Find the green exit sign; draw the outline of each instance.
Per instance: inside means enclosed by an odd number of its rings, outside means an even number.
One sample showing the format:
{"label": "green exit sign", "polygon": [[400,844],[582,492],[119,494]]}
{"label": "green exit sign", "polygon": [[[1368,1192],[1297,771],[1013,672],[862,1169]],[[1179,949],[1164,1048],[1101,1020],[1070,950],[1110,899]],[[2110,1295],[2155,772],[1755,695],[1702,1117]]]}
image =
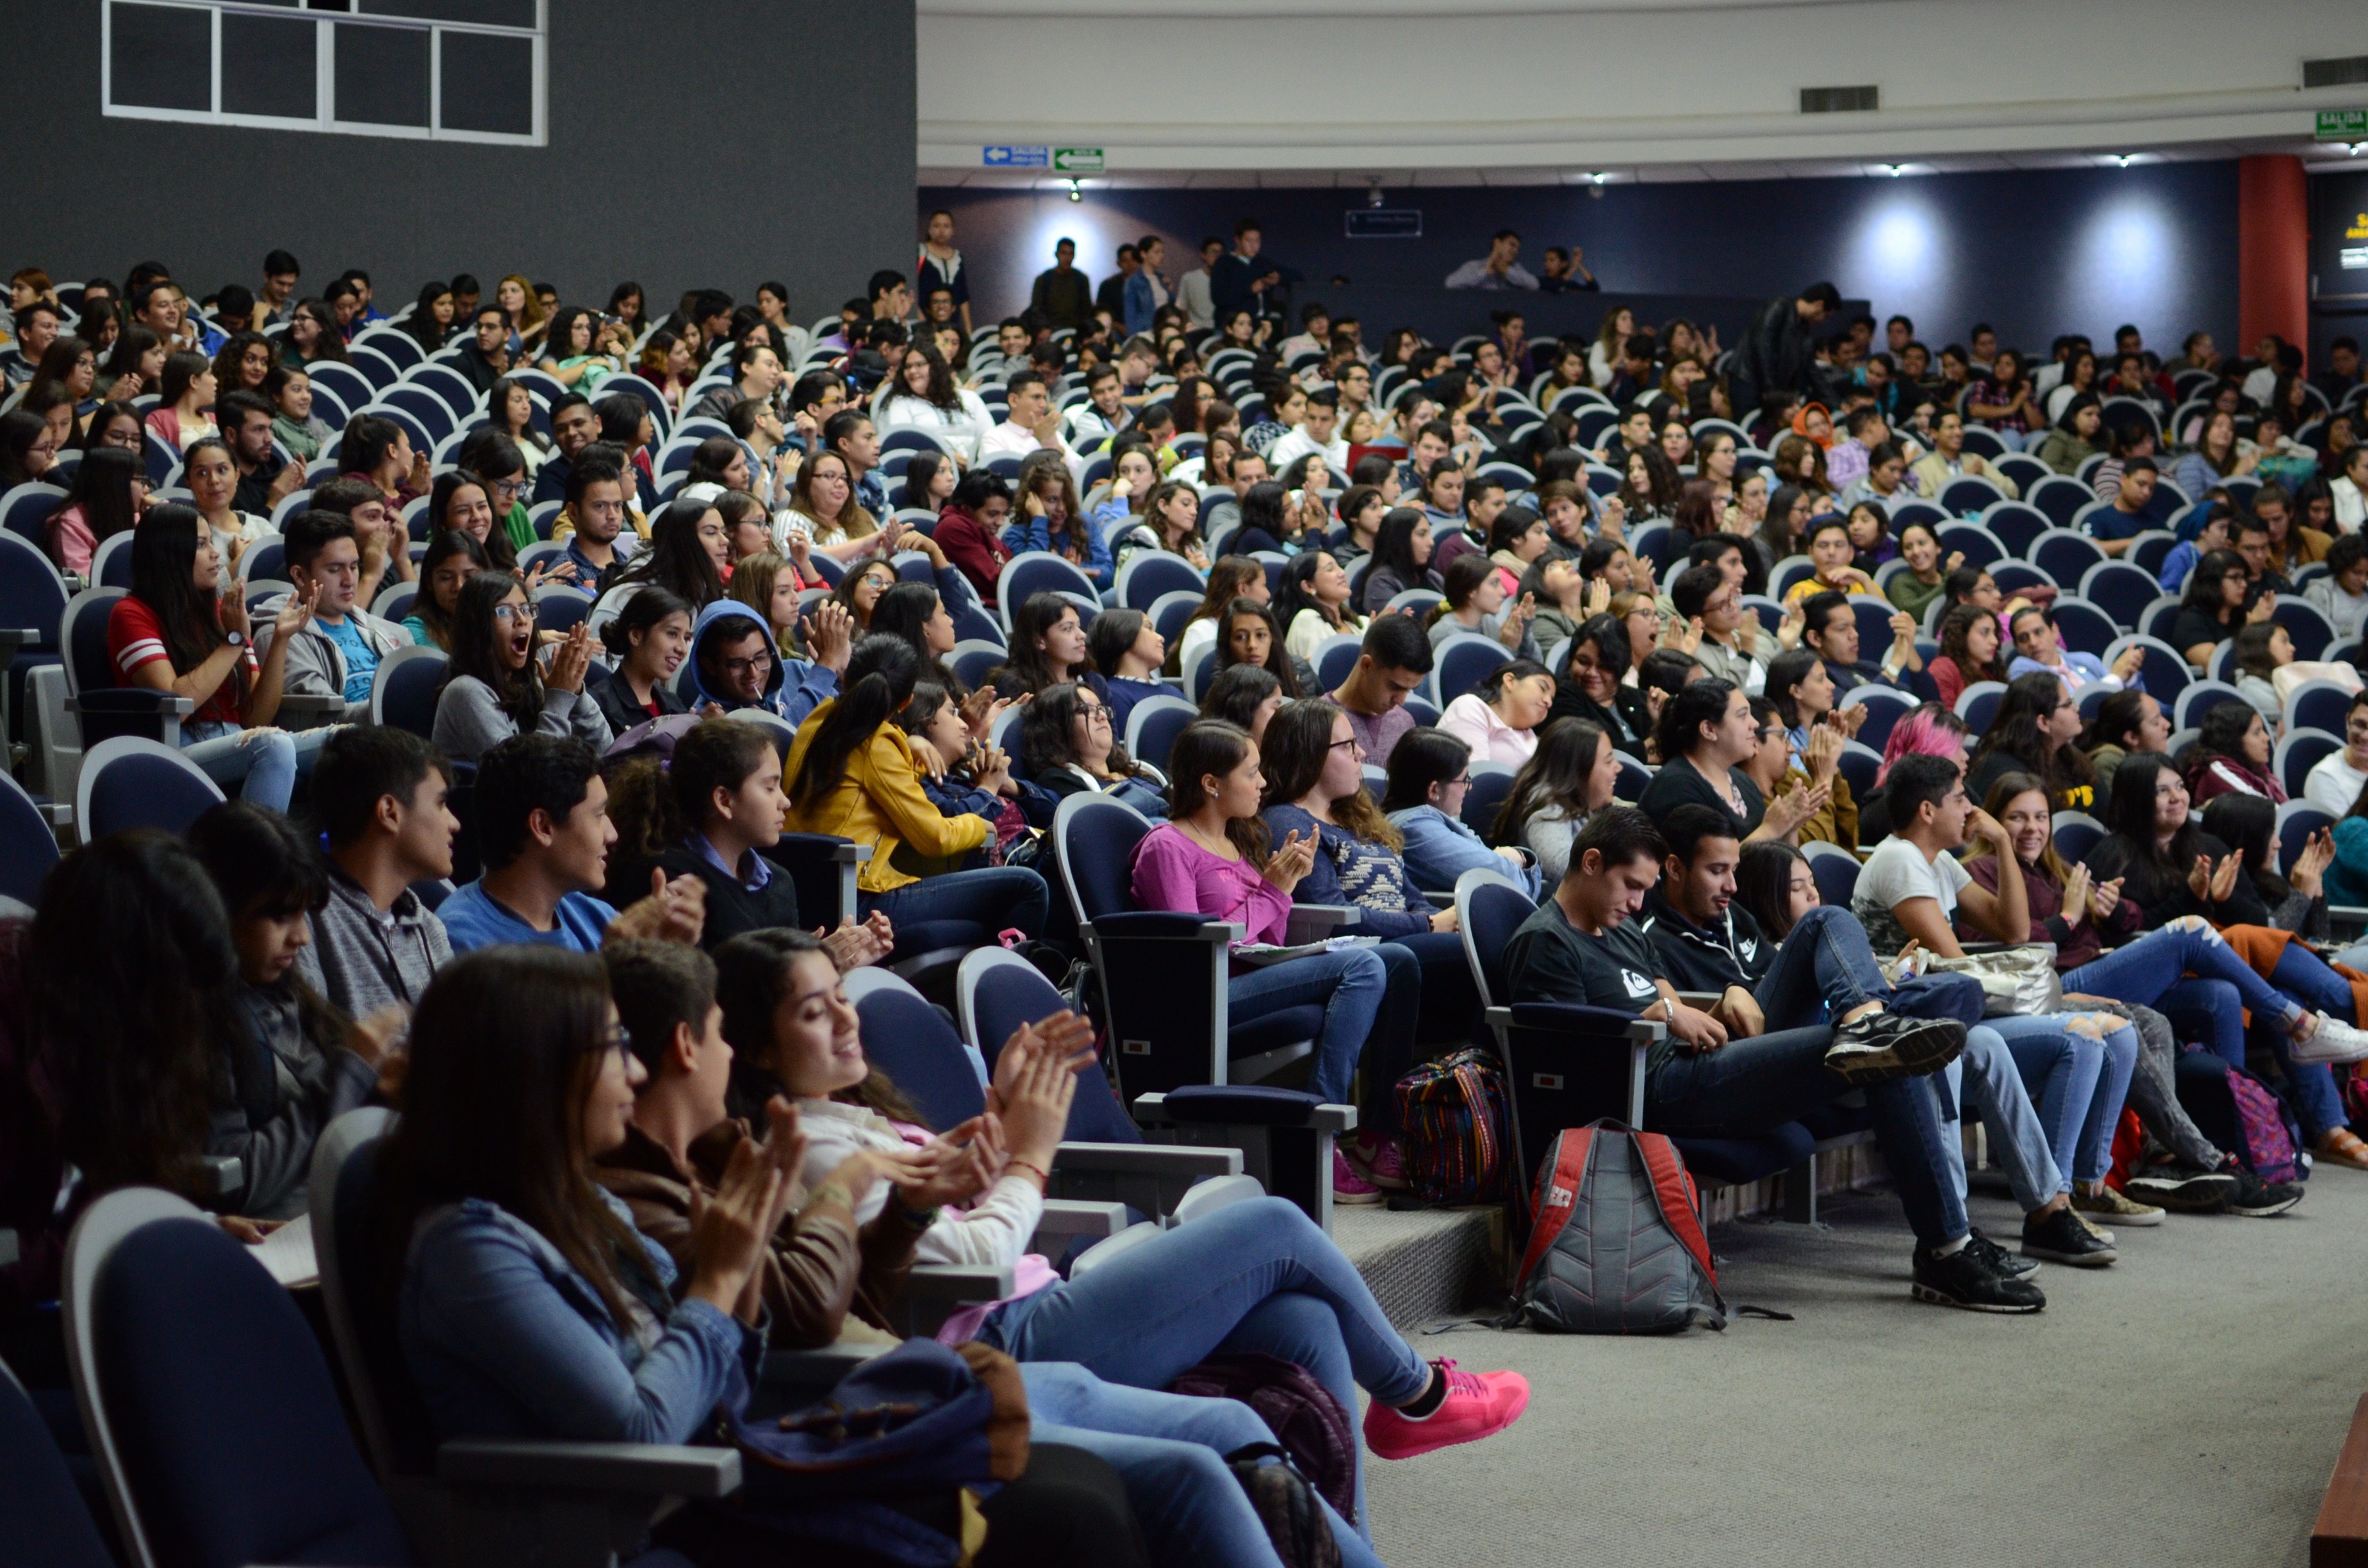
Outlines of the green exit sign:
{"label": "green exit sign", "polygon": [[2349,109],[2345,110],[2320,110],[2317,112],[2316,140],[2340,142],[2368,141],[2368,109]]}
{"label": "green exit sign", "polygon": [[1102,173],[1105,166],[1104,150],[1100,148],[1058,147],[1053,151],[1053,166],[1056,171],[1071,173]]}

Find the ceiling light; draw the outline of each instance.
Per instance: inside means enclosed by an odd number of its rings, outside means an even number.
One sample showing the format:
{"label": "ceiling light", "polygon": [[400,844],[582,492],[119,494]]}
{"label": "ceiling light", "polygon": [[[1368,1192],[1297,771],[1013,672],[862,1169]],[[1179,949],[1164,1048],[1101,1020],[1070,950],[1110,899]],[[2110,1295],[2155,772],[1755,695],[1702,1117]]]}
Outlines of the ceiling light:
{"label": "ceiling light", "polygon": [[1907,167],[1905,164],[1891,163],[1879,165],[1888,176],[1896,178],[1904,175]]}
{"label": "ceiling light", "polygon": [[1080,187],[1077,179],[1072,178],[1067,183],[1067,199],[1073,202],[1081,202],[1082,197]]}
{"label": "ceiling light", "polygon": [[1606,172],[1598,171],[1589,174],[1588,178],[1592,184],[1599,186],[1608,183],[1610,176]]}
{"label": "ceiling light", "polygon": [[2112,157],[2119,167],[2125,169],[2131,166],[2135,161],[2135,155],[2129,154],[2116,154]]}

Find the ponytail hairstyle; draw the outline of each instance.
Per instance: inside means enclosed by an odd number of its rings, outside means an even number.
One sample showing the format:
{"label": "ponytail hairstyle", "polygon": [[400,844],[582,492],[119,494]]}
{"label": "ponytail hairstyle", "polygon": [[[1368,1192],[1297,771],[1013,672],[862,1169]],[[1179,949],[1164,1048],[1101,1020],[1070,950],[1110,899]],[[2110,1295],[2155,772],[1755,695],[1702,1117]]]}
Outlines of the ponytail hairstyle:
{"label": "ponytail hairstyle", "polygon": [[[1170,821],[1182,822],[1196,813],[1210,799],[1201,784],[1204,777],[1224,777],[1235,771],[1255,746],[1247,730],[1224,721],[1203,718],[1185,727],[1175,740],[1168,762]],[[1263,868],[1268,858],[1268,835],[1261,817],[1255,815],[1226,819],[1225,834],[1251,866]]]}
{"label": "ponytail hairstyle", "polygon": [[1472,551],[1459,556],[1447,569],[1444,579],[1443,597],[1430,610],[1426,619],[1426,626],[1436,626],[1440,619],[1467,606],[1473,597],[1499,569],[1489,557],[1478,551]]}
{"label": "ponytail hairstyle", "polygon": [[692,615],[691,608],[677,597],[656,585],[646,585],[626,597],[613,619],[601,630],[600,640],[611,657],[620,662],[631,655],[633,647],[632,633],[639,632],[644,635],[673,614]]}
{"label": "ponytail hairstyle", "polygon": [[841,693],[808,746],[790,791],[793,800],[814,804],[834,790],[845,778],[848,758],[906,704],[921,674],[921,659],[903,638],[869,634],[856,643],[841,682]]}
{"label": "ponytail hairstyle", "polygon": [[1106,679],[1119,676],[1121,659],[1133,647],[1149,617],[1142,610],[1123,607],[1106,609],[1095,617],[1087,630],[1089,658]]}

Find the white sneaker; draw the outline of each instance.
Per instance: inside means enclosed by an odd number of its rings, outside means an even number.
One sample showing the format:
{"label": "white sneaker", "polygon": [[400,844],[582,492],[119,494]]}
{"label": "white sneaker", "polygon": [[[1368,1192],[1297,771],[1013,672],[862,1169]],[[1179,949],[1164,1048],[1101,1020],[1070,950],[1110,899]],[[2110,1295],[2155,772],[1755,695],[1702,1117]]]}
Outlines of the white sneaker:
{"label": "white sneaker", "polygon": [[2322,1011],[2317,1015],[2317,1029],[2308,1039],[2292,1040],[2288,1048],[2294,1062],[2308,1063],[2347,1063],[2368,1059],[2368,1030],[2333,1019]]}

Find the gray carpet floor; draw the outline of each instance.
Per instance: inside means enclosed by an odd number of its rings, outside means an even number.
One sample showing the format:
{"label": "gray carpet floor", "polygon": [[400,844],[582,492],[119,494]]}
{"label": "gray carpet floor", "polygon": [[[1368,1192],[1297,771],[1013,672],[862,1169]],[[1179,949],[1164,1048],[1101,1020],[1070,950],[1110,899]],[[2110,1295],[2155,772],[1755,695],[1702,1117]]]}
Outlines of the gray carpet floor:
{"label": "gray carpet floor", "polygon": [[[1736,1319],[1725,1333],[1625,1340],[1461,1328],[1417,1341],[1474,1369],[1514,1368],[1531,1380],[1532,1403],[1518,1426],[1492,1439],[1394,1464],[1368,1459],[1375,1543],[1393,1568],[1527,1564],[1651,1564],[1657,1568],[1890,1568],[1934,1563],[2099,1568],[2249,1568],[2305,1563],[2310,1526],[2355,1404],[2368,1381],[2368,1174],[2322,1166],[2300,1207],[2275,1220],[2170,1216],[2160,1228],[2121,1231],[2121,1262],[2104,1271],[2043,1267],[2048,1308],[2034,1317],[1989,1316],[1917,1304],[1906,1295],[1910,1236],[1886,1193],[1837,1195],[1821,1232],[1748,1221],[1713,1229],[1725,1299],[1796,1313],[1796,1322]],[[1974,1221],[2003,1242],[2020,1233],[2010,1203],[1975,1193]]]}

